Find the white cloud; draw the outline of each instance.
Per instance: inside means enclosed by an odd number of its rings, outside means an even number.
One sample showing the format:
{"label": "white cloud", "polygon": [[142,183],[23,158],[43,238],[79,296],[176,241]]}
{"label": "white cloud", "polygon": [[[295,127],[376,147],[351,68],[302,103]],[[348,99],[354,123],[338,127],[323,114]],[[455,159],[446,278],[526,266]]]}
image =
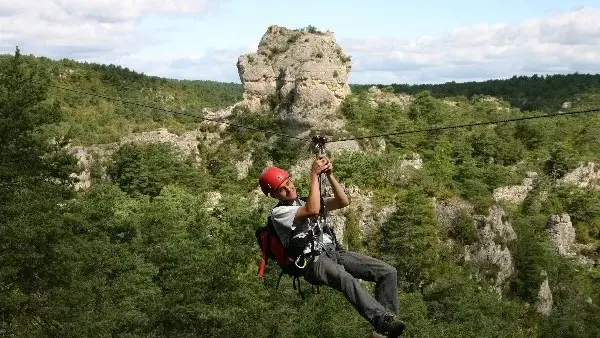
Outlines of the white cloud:
{"label": "white cloud", "polygon": [[144,59],[137,56],[122,58],[111,63],[119,64],[144,73],[162,77],[181,79],[200,80],[210,80],[239,83],[240,79],[237,71],[236,64],[238,57],[243,54],[251,52],[246,48],[241,48],[223,49],[215,49],[207,50],[202,56],[187,56],[169,59]]}
{"label": "white cloud", "polygon": [[[583,73],[597,73],[600,60],[600,10],[585,8],[548,17],[532,19],[515,24],[481,24],[456,28],[439,37],[423,36],[412,39],[347,39],[338,41],[354,61],[350,78],[351,83],[439,83],[451,81],[480,81],[496,78],[506,78],[515,75],[549,74],[578,72]],[[160,75],[178,78],[200,78],[239,82],[235,65],[238,55],[249,52],[255,52],[255,48],[249,51],[243,48],[238,48],[211,52],[200,58],[181,58],[170,63],[162,62]]]}
{"label": "white cloud", "polygon": [[79,59],[101,58],[112,55],[124,55],[135,52],[151,42],[143,38],[137,26],[140,19],[149,14],[158,13],[170,13],[184,15],[208,12],[218,4],[218,0],[175,0],[165,1],[157,0],[135,1],[111,0],[66,0],[30,1],[0,0],[0,35],[3,39],[0,43],[0,52],[12,53],[17,45],[27,54],[35,54],[53,57],[63,57]]}
{"label": "white cloud", "polygon": [[[522,75],[562,73],[597,73],[600,62],[600,9],[581,8],[572,11],[541,18],[535,18],[512,24],[496,23],[457,27],[440,36],[420,36],[410,39],[375,38],[338,40],[346,52],[352,56],[353,64],[350,81],[356,83],[437,83],[449,81],[482,80]],[[198,56],[200,48],[187,52],[180,48],[171,50],[168,41],[160,41],[158,36],[143,35],[139,24],[148,15],[196,15],[210,12],[227,0],[150,0],[144,1],[110,0],[49,0],[45,1],[21,0],[0,0],[0,53],[12,53],[17,45],[27,54],[121,65],[146,74],[183,79],[208,79],[239,82],[236,66],[238,55],[256,51],[259,35],[245,46],[208,50]],[[161,36],[171,36],[163,30]],[[222,27],[215,27],[216,33]]]}
{"label": "white cloud", "polygon": [[517,24],[483,24],[456,28],[441,37],[421,37],[409,40],[393,39],[350,39],[339,42],[352,57],[354,62],[351,78],[352,83],[428,83],[435,82],[479,80],[523,75],[579,72],[584,73],[597,73],[600,62],[600,10],[583,8],[549,17],[530,19]]}

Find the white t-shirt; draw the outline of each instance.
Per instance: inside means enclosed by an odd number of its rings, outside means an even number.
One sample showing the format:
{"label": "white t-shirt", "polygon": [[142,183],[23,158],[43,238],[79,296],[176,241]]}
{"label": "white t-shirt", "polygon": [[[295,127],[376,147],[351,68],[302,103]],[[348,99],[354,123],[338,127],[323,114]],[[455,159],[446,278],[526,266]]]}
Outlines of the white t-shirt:
{"label": "white t-shirt", "polygon": [[[315,246],[334,243],[330,235],[323,232],[322,224],[316,220],[307,219],[295,220],[295,216],[297,211],[305,202],[301,200],[297,200],[291,205],[279,206],[274,208],[271,213],[271,217],[273,225],[283,245],[286,246],[289,244],[290,236],[291,232],[298,227],[304,227],[307,222],[309,226],[320,226],[319,236],[315,240]],[[306,247],[305,252],[310,251],[310,247]],[[299,234],[297,236],[301,236],[304,234]]]}

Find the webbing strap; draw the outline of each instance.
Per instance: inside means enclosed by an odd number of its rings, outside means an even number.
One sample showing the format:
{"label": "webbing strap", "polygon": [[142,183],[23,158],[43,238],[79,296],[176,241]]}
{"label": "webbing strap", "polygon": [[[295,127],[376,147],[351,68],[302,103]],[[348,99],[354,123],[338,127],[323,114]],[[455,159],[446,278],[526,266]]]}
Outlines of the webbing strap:
{"label": "webbing strap", "polygon": [[258,273],[258,278],[263,278],[268,255],[269,246],[270,242],[269,234],[268,231],[265,239],[265,243],[263,243],[263,247],[261,261]]}

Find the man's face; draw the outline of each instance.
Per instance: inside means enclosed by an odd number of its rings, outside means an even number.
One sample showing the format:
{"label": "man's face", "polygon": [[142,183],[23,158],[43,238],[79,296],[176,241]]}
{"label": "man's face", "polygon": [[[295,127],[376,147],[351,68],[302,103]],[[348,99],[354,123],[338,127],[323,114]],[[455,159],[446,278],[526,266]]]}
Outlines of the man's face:
{"label": "man's face", "polygon": [[291,181],[292,180],[288,177],[277,189],[273,191],[273,195],[278,199],[281,201],[285,201],[294,200],[297,198],[297,195],[295,187]]}

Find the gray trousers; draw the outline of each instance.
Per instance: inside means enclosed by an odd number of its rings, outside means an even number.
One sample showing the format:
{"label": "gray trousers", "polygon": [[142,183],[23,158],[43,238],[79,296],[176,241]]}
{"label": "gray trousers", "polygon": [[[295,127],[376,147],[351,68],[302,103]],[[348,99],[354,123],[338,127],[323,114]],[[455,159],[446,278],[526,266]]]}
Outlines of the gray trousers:
{"label": "gray trousers", "polygon": [[[310,263],[305,269],[304,279],[314,285],[326,285],[343,293],[356,310],[376,328],[384,315],[392,313],[398,316],[399,312],[397,281],[397,272],[395,268],[384,262],[374,258],[342,249],[336,250],[334,245],[327,245],[316,261]],[[359,283],[358,278],[364,280],[376,283],[374,297]]]}

